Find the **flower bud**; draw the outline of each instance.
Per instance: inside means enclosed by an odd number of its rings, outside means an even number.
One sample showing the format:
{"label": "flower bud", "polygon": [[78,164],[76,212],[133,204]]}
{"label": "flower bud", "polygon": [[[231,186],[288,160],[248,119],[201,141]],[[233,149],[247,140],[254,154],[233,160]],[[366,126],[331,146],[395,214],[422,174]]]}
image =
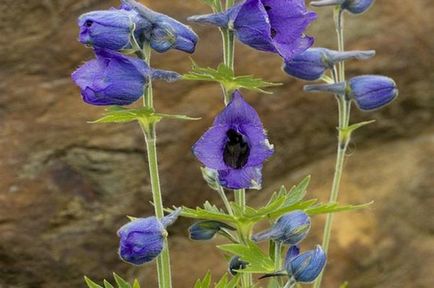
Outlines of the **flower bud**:
{"label": "flower bud", "polygon": [[127,56],[111,50],[95,48],[96,59],[87,62],[72,74],[72,79],[80,88],[83,99],[86,103],[94,105],[127,105],[131,104],[142,97],[144,88],[148,85],[150,78],[161,79],[170,82],[180,78],[179,73],[167,71],[150,69],[145,62],[137,58]]}
{"label": "flower bud", "polygon": [[257,242],[270,239],[277,242],[281,242],[285,244],[295,245],[301,242],[307,235],[310,229],[311,225],[310,219],[308,215],[302,211],[295,211],[284,215],[278,219],[271,229],[261,232],[253,236],[253,240]]}
{"label": "flower bud", "polygon": [[291,260],[300,254],[300,250],[298,246],[294,245],[292,247],[291,245],[287,252],[285,258],[285,266],[288,262],[289,264]]}
{"label": "flower bud", "polygon": [[396,84],[393,79],[384,76],[372,75],[365,75],[352,78],[349,82],[349,87],[348,96],[355,101],[359,109],[367,111],[378,109],[383,107],[387,105],[393,101],[398,95],[398,90]]}
{"label": "flower bud", "polygon": [[123,49],[131,48],[131,34],[134,28],[134,33],[137,40],[140,41],[141,35],[144,35],[145,31],[151,28],[151,23],[145,19],[139,16],[137,12],[125,9],[112,9],[110,10],[89,12],[84,14],[79,17],[78,24],[80,28],[80,32],[79,39],[81,43],[93,46],[99,48],[103,48],[117,51]]}
{"label": "flower bud", "polygon": [[223,229],[226,229],[234,231],[235,229],[232,227],[222,222],[217,221],[213,221],[209,220],[211,221],[201,221],[194,224],[189,228],[189,235],[190,239],[195,240],[208,240],[212,239],[215,235]]}
{"label": "flower bud", "polygon": [[[285,264],[285,268],[287,271],[288,275],[293,277],[297,282],[306,283],[310,283],[314,281],[319,275],[325,266],[326,262],[326,256],[322,248],[318,245],[315,250],[311,250],[298,255],[294,257],[290,257]],[[294,253],[288,253],[292,256]]]}
{"label": "flower bud", "polygon": [[312,93],[321,92],[331,93],[339,95],[345,95],[346,91],[346,83],[344,82],[338,82],[340,83],[328,84],[319,84],[305,85],[304,87],[304,91]]}
{"label": "flower bud", "polygon": [[121,227],[117,233],[120,239],[119,255],[123,261],[136,265],[140,265],[151,261],[160,254],[164,247],[164,239],[167,235],[166,227],[174,222],[179,215],[181,210],[179,208],[167,216],[160,220],[155,217],[137,218]]}
{"label": "flower bud", "polygon": [[366,11],[370,8],[374,1],[375,0],[317,0],[311,2],[312,7],[313,6],[319,7],[328,6],[335,6],[340,5],[342,9],[348,10],[351,13],[356,14],[360,14]]}
{"label": "flower bud", "polygon": [[179,50],[189,53],[193,53],[199,38],[192,29],[186,25],[166,15],[154,11],[134,0],[122,0],[123,5],[132,9],[138,13],[143,18],[152,24],[151,28],[145,35],[146,40],[150,42],[151,47],[156,51],[161,53],[173,48]]}
{"label": "flower bud", "polygon": [[246,268],[248,264],[248,262],[242,261],[239,256],[233,256],[230,261],[229,264],[229,272],[234,276],[238,274],[237,270],[241,270]]}
{"label": "flower bud", "polygon": [[283,68],[286,73],[293,77],[305,80],[312,81],[320,79],[328,69],[332,69],[335,64],[347,60],[354,59],[363,60],[371,58],[375,55],[375,51],[346,51],[342,52],[331,50],[324,48],[310,48],[304,52],[285,62]]}

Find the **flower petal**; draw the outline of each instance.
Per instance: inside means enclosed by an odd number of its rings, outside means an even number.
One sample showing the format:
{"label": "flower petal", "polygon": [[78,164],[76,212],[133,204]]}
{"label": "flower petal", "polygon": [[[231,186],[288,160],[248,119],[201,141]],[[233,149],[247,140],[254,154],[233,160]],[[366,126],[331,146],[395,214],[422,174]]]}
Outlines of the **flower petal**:
{"label": "flower petal", "polygon": [[261,51],[277,52],[272,43],[270,22],[268,18],[267,12],[260,0],[246,0],[240,7],[237,15],[234,21],[234,27],[237,38],[245,44]]}
{"label": "flower petal", "polygon": [[240,125],[240,132],[248,139],[250,151],[248,162],[245,164],[248,166],[255,166],[260,165],[267,159],[273,155],[274,149],[273,145],[269,143],[265,133],[264,129],[261,127],[250,125]]}
{"label": "flower petal", "polygon": [[223,156],[223,152],[225,143],[227,138],[226,133],[229,129],[229,127],[225,125],[219,125],[211,127],[194,145],[193,150],[194,154],[202,164],[209,168],[214,169],[227,169],[227,165],[224,163]]}
{"label": "flower petal", "polygon": [[234,126],[238,125],[249,124],[255,126],[262,127],[261,121],[255,109],[246,102],[241,95],[237,89],[233,94],[231,102],[227,105],[225,109],[217,116],[214,122],[214,125],[227,125]]}
{"label": "flower petal", "polygon": [[261,189],[262,179],[262,165],[251,167],[245,167],[241,169],[236,169],[220,170],[218,171],[219,175],[219,181],[222,186],[229,189],[257,189],[257,190]]}

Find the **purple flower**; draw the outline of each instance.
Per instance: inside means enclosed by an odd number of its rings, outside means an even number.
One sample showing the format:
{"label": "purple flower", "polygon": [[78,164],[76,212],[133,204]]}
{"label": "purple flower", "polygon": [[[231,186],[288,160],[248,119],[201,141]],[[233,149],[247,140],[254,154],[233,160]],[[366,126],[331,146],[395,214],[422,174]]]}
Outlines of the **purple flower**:
{"label": "purple flower", "polygon": [[145,62],[137,58],[129,57],[114,51],[103,49],[95,49],[96,59],[87,62],[72,74],[73,81],[80,87],[83,100],[87,103],[94,105],[128,105],[139,99],[143,94],[144,88],[149,84],[149,78],[163,79],[167,81],[173,81],[179,79],[180,75],[174,72],[150,69]]}
{"label": "purple flower", "polygon": [[172,48],[189,53],[193,53],[199,38],[192,29],[180,22],[166,15],[154,11],[139,3],[134,0],[122,0],[123,6],[129,7],[138,13],[144,19],[152,24],[152,28],[148,30],[145,36],[146,40],[150,42],[151,47],[158,52],[165,52]]}
{"label": "purple flower", "polygon": [[160,254],[164,247],[164,237],[167,237],[167,231],[164,229],[175,222],[182,209],[178,209],[160,220],[155,217],[137,218],[123,226],[119,229],[117,233],[120,238],[119,254],[122,260],[135,265],[140,265],[151,261],[157,257]]}
{"label": "purple flower", "polygon": [[233,29],[238,39],[243,43],[258,50],[269,52],[277,53],[287,61],[312,46],[314,39],[304,35],[304,31],[310,23],[316,19],[317,16],[315,12],[307,11],[304,0],[246,0],[221,13],[204,15],[191,17],[188,19],[195,22],[212,24],[221,27]]}
{"label": "purple flower", "polygon": [[134,33],[135,37],[139,42],[143,41],[143,37],[147,31],[151,29],[152,25],[149,21],[142,17],[135,11],[122,8],[118,9],[114,9],[109,10],[88,12],[80,16],[78,22],[80,29],[79,39],[81,43],[93,46],[93,47],[102,48],[113,50],[118,50],[131,48],[131,34],[134,28]]}
{"label": "purple flower", "polygon": [[231,101],[228,105],[216,118],[212,127],[193,145],[193,153],[203,165],[218,172],[218,180],[222,186],[231,189],[240,189],[245,188],[256,189],[260,189],[262,180],[262,173],[261,173],[263,162],[273,154],[273,146],[269,144],[267,137],[260,119],[255,109],[246,103],[239,92],[235,90]]}
{"label": "purple flower", "polygon": [[319,275],[325,266],[326,262],[326,257],[325,253],[319,244],[315,249],[299,254],[298,248],[294,246],[290,248],[287,254],[285,261],[285,268],[289,276],[294,278],[297,282],[306,283],[310,283],[314,281]]}
{"label": "purple flower", "polygon": [[268,230],[263,231],[254,235],[252,239],[258,242],[270,239],[277,242],[281,242],[285,244],[295,245],[301,242],[307,235],[309,231],[311,226],[311,222],[309,216],[301,210],[299,211],[294,211],[286,214],[277,220],[277,222]]}
{"label": "purple flower", "polygon": [[368,111],[378,109],[383,107],[387,105],[393,101],[398,95],[398,90],[395,82],[391,78],[383,76],[375,75],[365,75],[352,78],[349,82],[349,86],[348,96],[355,101],[359,109]]}
{"label": "purple flower", "polygon": [[301,79],[311,81],[320,79],[328,69],[333,69],[334,64],[351,59],[365,60],[375,56],[375,51],[348,51],[342,52],[331,50],[324,48],[311,48],[294,57],[293,59],[285,61],[283,68],[284,71],[291,76]]}

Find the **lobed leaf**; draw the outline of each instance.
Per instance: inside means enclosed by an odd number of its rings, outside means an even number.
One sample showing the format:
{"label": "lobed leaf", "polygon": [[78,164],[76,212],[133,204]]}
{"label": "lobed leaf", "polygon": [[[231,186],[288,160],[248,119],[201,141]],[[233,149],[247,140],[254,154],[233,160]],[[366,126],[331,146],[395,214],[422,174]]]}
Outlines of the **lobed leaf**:
{"label": "lobed leaf", "polygon": [[193,60],[192,70],[188,73],[183,75],[183,80],[206,81],[217,82],[225,87],[227,91],[233,91],[242,88],[255,91],[271,94],[271,92],[264,90],[264,88],[283,85],[280,83],[276,83],[268,82],[250,75],[239,76],[235,76],[233,70],[224,64],[219,64],[217,69],[209,68],[200,68]]}

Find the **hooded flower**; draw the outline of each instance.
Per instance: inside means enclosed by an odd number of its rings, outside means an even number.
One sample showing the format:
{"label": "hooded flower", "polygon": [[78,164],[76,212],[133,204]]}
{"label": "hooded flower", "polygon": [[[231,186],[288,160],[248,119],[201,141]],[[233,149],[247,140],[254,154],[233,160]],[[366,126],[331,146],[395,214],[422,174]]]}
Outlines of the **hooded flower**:
{"label": "hooded flower", "polygon": [[114,51],[103,49],[95,49],[96,59],[87,62],[72,74],[73,81],[80,87],[83,100],[87,103],[94,105],[128,105],[139,99],[143,94],[144,89],[148,84],[150,76],[154,79],[163,79],[167,81],[172,81],[176,80],[181,76],[174,72],[150,69],[145,62],[137,58],[129,57]]}
{"label": "hooded flower", "polygon": [[203,165],[218,172],[218,179],[221,185],[229,189],[241,189],[245,188],[254,189],[260,189],[262,180],[262,173],[261,173],[263,162],[273,154],[273,146],[269,143],[260,119],[256,111],[249,105],[244,100],[239,92],[235,90],[231,101],[228,105],[216,118],[212,127],[193,145],[193,153]]}
{"label": "hooded flower", "polygon": [[355,101],[359,109],[367,111],[378,109],[388,105],[397,97],[399,93],[396,84],[393,79],[385,76],[375,75],[365,75],[352,78],[349,82],[349,97]]}
{"label": "hooded flower", "polygon": [[312,46],[314,39],[304,35],[304,31],[310,23],[316,19],[317,16],[315,12],[307,11],[304,0],[246,0],[221,13],[204,15],[191,17],[188,19],[195,22],[212,24],[221,27],[233,29],[237,38],[243,43],[258,50],[269,52],[277,53],[287,61]]}
{"label": "hooded flower", "polygon": [[159,255],[164,247],[164,237],[167,237],[166,227],[174,223],[182,210],[178,209],[160,220],[155,217],[137,218],[128,223],[120,228],[117,233],[120,238],[119,254],[123,261],[136,265],[140,265],[151,261]]}
{"label": "hooded flower", "polygon": [[297,282],[306,283],[310,283],[314,281],[319,275],[325,266],[326,262],[326,257],[325,253],[319,244],[315,249],[299,254],[299,251],[297,247],[293,246],[288,250],[285,261],[285,268],[289,276],[292,276]]}
{"label": "hooded flower", "polygon": [[166,15],[154,11],[139,3],[134,0],[122,0],[123,6],[132,9],[136,12],[146,21],[151,23],[152,28],[146,32],[145,36],[146,40],[150,42],[151,47],[158,52],[165,52],[172,48],[189,53],[193,53],[196,45],[198,41],[198,37],[192,29],[184,24]]}
{"label": "hooded flower", "polygon": [[138,42],[143,41],[143,37],[151,28],[152,24],[133,10],[124,8],[118,9],[114,9],[88,12],[80,16],[78,20],[78,24],[80,28],[80,32],[79,39],[81,43],[93,46],[93,47],[109,49],[118,51],[119,50],[131,48],[131,34],[134,29],[134,35]]}
{"label": "hooded flower", "polygon": [[270,239],[277,242],[281,242],[285,244],[295,245],[301,242],[307,235],[309,231],[311,226],[311,222],[309,217],[304,211],[298,210],[286,214],[279,218],[275,224],[268,230],[258,233],[253,236],[253,240],[258,242]]}

